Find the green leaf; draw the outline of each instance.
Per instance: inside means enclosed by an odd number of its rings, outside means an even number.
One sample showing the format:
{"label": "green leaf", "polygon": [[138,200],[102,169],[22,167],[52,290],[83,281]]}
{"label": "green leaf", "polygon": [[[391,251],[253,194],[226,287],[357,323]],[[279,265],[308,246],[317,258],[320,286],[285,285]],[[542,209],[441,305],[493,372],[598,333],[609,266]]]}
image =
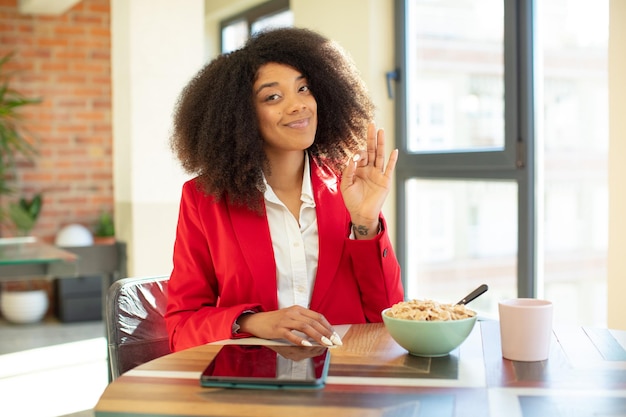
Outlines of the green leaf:
{"label": "green leaf", "polygon": [[[20,125],[21,121],[20,109],[25,106],[40,103],[41,99],[27,97],[10,87],[11,78],[14,72],[7,71],[4,65],[12,58],[13,52],[0,57],[0,195],[10,194],[12,188],[8,182],[12,181],[15,177],[16,162],[19,156],[31,161],[37,154],[37,148],[31,139],[32,135],[26,135],[26,129]],[[36,203],[31,214],[38,212],[36,205],[41,203]]]}
{"label": "green leaf", "polygon": [[42,206],[42,198],[41,194],[36,194],[33,198],[30,203],[29,209],[29,213],[32,218],[36,220],[38,219]]}
{"label": "green leaf", "polygon": [[22,233],[27,234],[31,231],[35,224],[36,219],[33,219],[30,215],[21,205],[14,203],[9,203],[9,216],[12,221],[18,230]]}
{"label": "green leaf", "polygon": [[19,205],[21,209],[25,212],[35,221],[36,221],[39,215],[42,205],[42,197],[40,193],[37,193],[31,200],[27,200],[24,196],[19,199]]}
{"label": "green leaf", "polygon": [[101,215],[96,226],[95,235],[101,237],[106,237],[115,236],[114,221],[109,213],[104,212]]}

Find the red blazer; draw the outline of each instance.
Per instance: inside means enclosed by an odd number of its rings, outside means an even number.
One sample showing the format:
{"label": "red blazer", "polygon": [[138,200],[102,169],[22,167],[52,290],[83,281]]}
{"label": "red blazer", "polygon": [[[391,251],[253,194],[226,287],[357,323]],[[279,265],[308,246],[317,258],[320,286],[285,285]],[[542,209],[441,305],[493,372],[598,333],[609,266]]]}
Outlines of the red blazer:
{"label": "red blazer", "polygon": [[[174,267],[168,285],[168,304],[165,318],[170,338],[170,347],[174,351],[214,341],[232,338],[232,324],[246,310],[269,311],[278,309],[276,271],[267,217],[258,215],[245,208],[229,204],[225,198],[217,201],[200,190],[195,180],[189,180],[183,187],[174,252]],[[381,214],[382,232],[372,240],[350,240],[350,217],[342,199],[337,177],[312,161],[311,166],[312,184],[316,206],[319,235],[319,251],[318,268],[309,309],[322,313],[331,324],[350,324],[381,321],[381,311],[404,298],[400,268],[387,233],[384,219]]]}

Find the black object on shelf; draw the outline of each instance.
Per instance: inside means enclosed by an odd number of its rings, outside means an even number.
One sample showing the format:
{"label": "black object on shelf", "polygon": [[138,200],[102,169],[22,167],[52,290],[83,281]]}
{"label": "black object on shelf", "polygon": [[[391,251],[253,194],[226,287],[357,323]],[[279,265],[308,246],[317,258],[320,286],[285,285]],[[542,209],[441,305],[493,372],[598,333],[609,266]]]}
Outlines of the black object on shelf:
{"label": "black object on shelf", "polygon": [[102,319],[102,276],[99,275],[95,276],[83,276],[76,278],[57,278],[55,281],[56,305],[56,314],[60,321],[65,322],[92,321]]}
{"label": "black object on shelf", "polygon": [[66,250],[78,254],[78,261],[77,276],[69,277],[56,277],[55,281],[56,305],[56,316],[63,322],[102,320],[104,308],[103,302],[109,287],[116,280],[126,277],[127,269],[126,246],[124,242],[118,241],[110,245],[95,245],[83,247],[62,247]]}

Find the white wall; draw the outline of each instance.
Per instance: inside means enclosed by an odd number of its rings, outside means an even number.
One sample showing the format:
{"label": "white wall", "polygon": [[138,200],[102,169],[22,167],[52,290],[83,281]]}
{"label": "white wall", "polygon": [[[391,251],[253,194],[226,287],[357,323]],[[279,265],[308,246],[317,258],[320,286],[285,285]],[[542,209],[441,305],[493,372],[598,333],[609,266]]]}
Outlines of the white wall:
{"label": "white wall", "polygon": [[175,101],[182,88],[203,63],[205,47],[204,30],[204,0],[184,0],[185,8],[180,3],[167,0],[111,0],[111,13],[113,94],[114,174],[116,230],[119,239],[128,242],[128,275],[167,275],[172,269],[172,253],[181,187],[185,177],[174,159],[168,142],[171,125],[171,116]]}
{"label": "white wall", "polygon": [[622,0],[610,0],[609,45],[609,133],[610,137],[609,150],[609,236],[608,259],[608,327],[626,330],[626,303],[623,299],[626,295],[626,137],[626,118],[624,118],[624,109],[626,109],[626,49],[624,45],[626,41],[626,2]]}

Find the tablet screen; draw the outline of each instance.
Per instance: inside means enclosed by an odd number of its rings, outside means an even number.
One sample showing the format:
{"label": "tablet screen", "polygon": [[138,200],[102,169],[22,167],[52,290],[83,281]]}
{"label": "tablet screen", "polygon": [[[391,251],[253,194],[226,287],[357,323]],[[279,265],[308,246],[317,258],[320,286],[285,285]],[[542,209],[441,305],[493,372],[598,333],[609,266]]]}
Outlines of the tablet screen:
{"label": "tablet screen", "polygon": [[209,387],[277,388],[319,388],[323,386],[327,375],[329,360],[329,353],[327,347],[317,346],[310,347],[292,346],[236,345],[224,345],[201,375],[201,385]]}

